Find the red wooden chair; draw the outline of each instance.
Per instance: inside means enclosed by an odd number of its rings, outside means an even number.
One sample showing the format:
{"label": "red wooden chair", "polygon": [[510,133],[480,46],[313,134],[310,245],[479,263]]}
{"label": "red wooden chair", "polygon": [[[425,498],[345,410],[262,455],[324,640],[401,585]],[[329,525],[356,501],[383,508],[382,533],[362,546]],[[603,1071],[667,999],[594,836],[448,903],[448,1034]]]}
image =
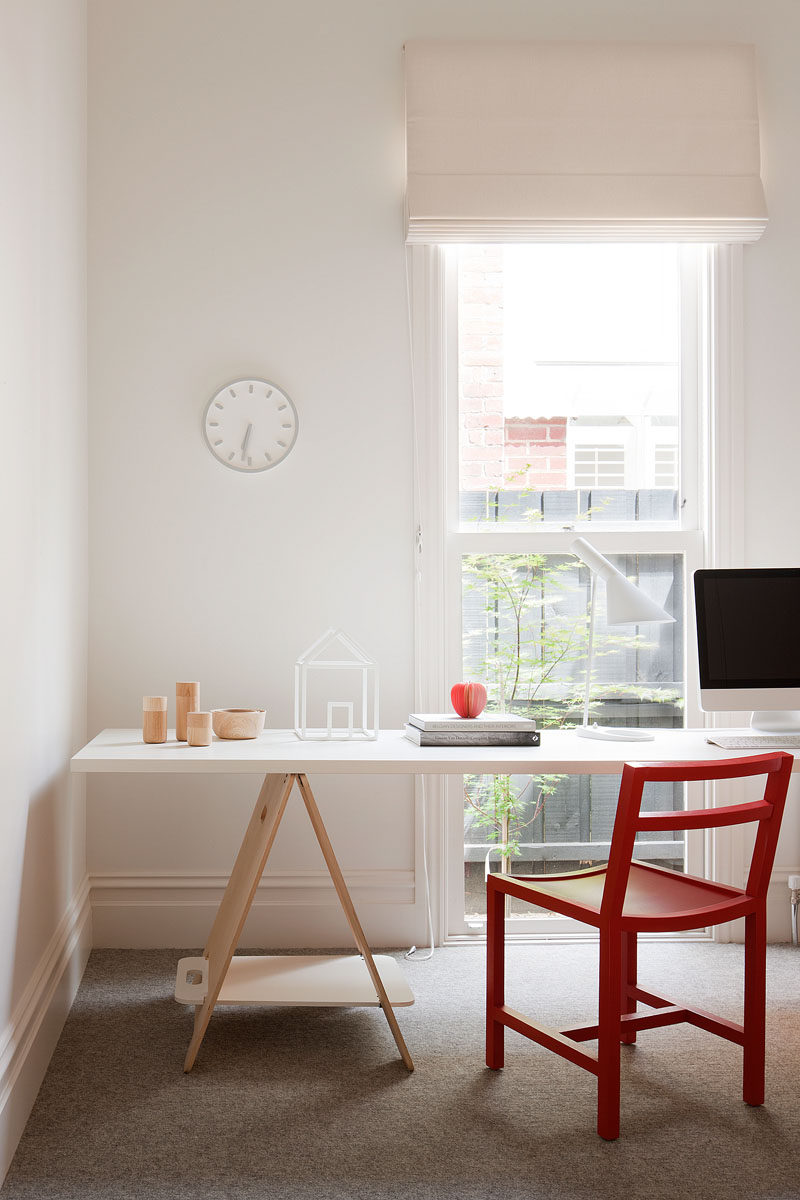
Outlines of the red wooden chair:
{"label": "red wooden chair", "polygon": [[[619,1137],[620,1042],[634,1043],[637,1031],[685,1021],[743,1046],[743,1099],[752,1106],[764,1103],[765,984],[766,962],[766,896],[794,756],[782,752],[715,762],[626,764],[623,772],[608,864],[578,872],[531,878],[496,874],[487,879],[487,1066],[500,1070],[504,1060],[504,1031],[507,1026],[598,1076],[598,1134],[609,1141]],[[508,895],[597,927],[600,951],[598,1024],[584,1027],[556,1030],[535,1023],[504,1004],[504,898]],[[745,917],[745,972],[743,1024],[738,1024],[697,1009],[682,1006],[637,986],[637,933],[642,932],[674,932],[717,924]],[[632,860],[635,837],[639,832],[728,826],[753,821],[759,824],[746,887],[740,889]],[[723,808],[640,813],[643,786],[648,782],[719,780],[767,775],[763,799]],[[579,1044],[595,1038],[599,1044],[596,1054]],[[655,1011],[637,1014],[638,1001]]]}

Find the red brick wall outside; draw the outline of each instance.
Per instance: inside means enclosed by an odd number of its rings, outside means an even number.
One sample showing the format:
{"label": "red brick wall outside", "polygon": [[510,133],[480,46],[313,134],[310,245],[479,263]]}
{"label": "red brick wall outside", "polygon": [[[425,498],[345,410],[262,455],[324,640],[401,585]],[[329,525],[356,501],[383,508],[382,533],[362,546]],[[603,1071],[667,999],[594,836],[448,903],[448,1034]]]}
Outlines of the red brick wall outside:
{"label": "red brick wall outside", "polygon": [[534,418],[511,417],[505,420],[504,467],[507,488],[544,489],[565,488],[567,484],[566,417]]}
{"label": "red brick wall outside", "polygon": [[459,310],[459,420],[461,490],[481,491],[544,489],[567,487],[566,417],[505,417],[503,377],[503,247],[478,245],[462,252],[460,267]]}

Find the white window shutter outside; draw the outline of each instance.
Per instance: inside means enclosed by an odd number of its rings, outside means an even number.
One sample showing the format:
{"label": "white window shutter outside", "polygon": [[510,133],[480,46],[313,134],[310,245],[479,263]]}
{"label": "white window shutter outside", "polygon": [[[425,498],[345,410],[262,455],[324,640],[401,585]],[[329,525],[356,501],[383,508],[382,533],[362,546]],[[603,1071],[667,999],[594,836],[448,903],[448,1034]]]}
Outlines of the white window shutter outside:
{"label": "white window shutter outside", "polygon": [[574,240],[753,241],[762,234],[768,219],[761,177],[754,49],[746,45],[679,44],[410,42],[406,46],[408,242]]}

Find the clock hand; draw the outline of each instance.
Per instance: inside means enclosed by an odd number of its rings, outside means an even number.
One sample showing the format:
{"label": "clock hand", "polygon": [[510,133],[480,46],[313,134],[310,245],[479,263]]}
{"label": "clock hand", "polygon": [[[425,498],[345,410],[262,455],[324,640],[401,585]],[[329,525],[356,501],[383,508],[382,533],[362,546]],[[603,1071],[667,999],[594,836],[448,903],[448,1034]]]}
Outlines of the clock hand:
{"label": "clock hand", "polygon": [[247,428],[241,447],[241,454],[242,460],[244,460],[248,443],[253,429],[253,425],[251,422]]}

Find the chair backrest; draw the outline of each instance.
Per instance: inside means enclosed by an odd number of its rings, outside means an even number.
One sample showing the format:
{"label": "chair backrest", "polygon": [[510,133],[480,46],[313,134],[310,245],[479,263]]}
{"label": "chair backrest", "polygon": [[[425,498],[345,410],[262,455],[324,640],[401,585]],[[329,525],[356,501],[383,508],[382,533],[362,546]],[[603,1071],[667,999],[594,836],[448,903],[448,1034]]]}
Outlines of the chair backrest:
{"label": "chair backrest", "polygon": [[[612,839],[601,911],[605,917],[615,915],[622,911],[636,836],[639,832],[715,828],[758,821],[758,827],[745,894],[763,901],[768,887],[794,758],[784,751],[767,754],[726,760],[678,763],[629,763],[624,766]],[[640,811],[644,785],[649,782],[687,782],[737,779],[766,775],[765,791],[760,800],[722,807],[644,813]]]}

